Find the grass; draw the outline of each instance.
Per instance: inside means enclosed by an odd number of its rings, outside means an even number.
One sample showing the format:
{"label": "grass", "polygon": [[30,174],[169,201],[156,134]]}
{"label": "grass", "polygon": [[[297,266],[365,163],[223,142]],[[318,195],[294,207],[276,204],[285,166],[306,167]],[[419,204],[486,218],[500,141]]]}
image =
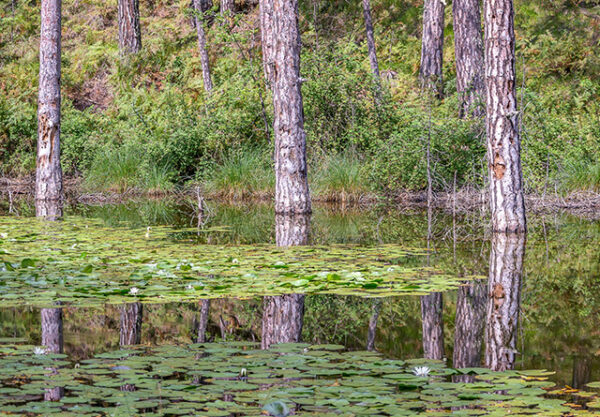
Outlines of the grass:
{"label": "grass", "polygon": [[332,155],[322,161],[316,171],[314,183],[314,191],[316,199],[332,202],[350,203],[357,202],[370,191],[367,183],[361,169],[361,162],[357,156],[349,153]]}
{"label": "grass", "polygon": [[600,163],[589,163],[584,161],[580,161],[566,166],[562,174],[562,184],[563,190],[568,192],[579,191],[585,191],[600,192]]}
{"label": "grass", "polygon": [[172,170],[166,165],[145,162],[139,151],[132,147],[123,147],[102,151],[97,154],[86,176],[85,184],[87,188],[96,191],[104,191],[120,193],[135,191],[154,195],[167,193],[173,191],[174,187],[173,179],[174,175]]}
{"label": "grass", "polygon": [[275,180],[272,165],[266,152],[261,152],[258,150],[239,150],[232,153],[225,158],[221,164],[216,167],[213,173],[207,182],[205,188],[209,195],[220,198],[230,200],[241,200],[258,197],[264,197],[272,195],[275,187]]}

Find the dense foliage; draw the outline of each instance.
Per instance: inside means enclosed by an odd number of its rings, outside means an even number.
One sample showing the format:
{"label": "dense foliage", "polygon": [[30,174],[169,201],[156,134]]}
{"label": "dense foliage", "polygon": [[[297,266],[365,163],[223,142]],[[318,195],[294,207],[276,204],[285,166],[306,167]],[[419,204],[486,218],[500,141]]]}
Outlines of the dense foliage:
{"label": "dense foliage", "polygon": [[[70,175],[83,175],[88,186],[100,189],[166,191],[194,179],[210,185],[210,189],[230,196],[231,190],[248,189],[255,193],[271,190],[271,101],[263,81],[257,6],[238,0],[236,17],[222,21],[217,14],[207,31],[215,91],[210,97],[204,92],[196,40],[187,0],[141,1],[143,50],[125,60],[118,59],[116,1],[68,0],[63,1],[63,111],[62,134],[63,170]],[[337,192],[357,194],[373,191],[392,193],[401,189],[420,190],[426,186],[426,148],[430,143],[435,188],[450,189],[455,173],[460,185],[484,183],[486,165],[481,121],[459,119],[455,83],[453,35],[450,4],[447,8],[444,57],[445,97],[441,104],[421,95],[417,83],[420,48],[421,2],[414,0],[372,0],[379,59],[385,84],[382,101],[375,101],[375,86],[369,70],[360,2],[305,0],[301,2],[302,60],[303,89],[311,180],[314,191],[330,199]],[[523,167],[527,191],[600,189],[600,50],[600,14],[594,5],[570,0],[516,0],[517,64],[523,140]],[[0,31],[0,173],[11,177],[32,174],[35,162],[39,19],[39,1],[2,3]]]}

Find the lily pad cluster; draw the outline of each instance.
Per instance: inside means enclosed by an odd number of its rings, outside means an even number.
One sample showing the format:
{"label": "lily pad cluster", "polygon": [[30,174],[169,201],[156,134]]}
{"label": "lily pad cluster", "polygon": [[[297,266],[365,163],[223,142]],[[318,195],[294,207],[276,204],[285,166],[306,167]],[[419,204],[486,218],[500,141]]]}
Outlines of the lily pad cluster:
{"label": "lily pad cluster", "polygon": [[4,306],[27,305],[48,306],[58,302],[88,306],[108,302],[119,303],[137,300],[156,303],[178,301],[192,301],[202,298],[263,296],[290,293],[329,293],[378,297],[411,294],[423,294],[454,289],[472,277],[459,277],[451,273],[425,266],[425,251],[393,245],[369,246],[311,246],[283,248],[268,245],[232,246],[197,244],[192,236],[203,232],[196,229],[175,229],[168,227],[146,228],[107,227],[100,221],[73,217],[61,222],[45,222],[34,219],[0,217],[0,302]]}
{"label": "lily pad cluster", "polygon": [[[217,344],[195,344],[183,346],[133,347],[100,354],[76,364],[71,363],[65,355],[36,352],[33,346],[14,344],[0,344],[0,414],[25,413],[29,415],[96,416],[136,415],[155,416],[199,415],[208,416],[260,416],[262,411],[307,416],[388,416],[421,415],[431,416],[460,415],[525,416],[595,415],[592,409],[567,407],[564,399],[548,397],[548,392],[554,384],[546,380],[548,371],[494,372],[479,368],[455,370],[445,367],[443,362],[427,360],[389,360],[374,352],[348,352],[336,345],[281,344],[269,350],[260,350],[258,345],[250,342]],[[53,401],[44,401],[44,394],[52,390],[61,394]],[[413,373],[415,367],[429,368],[427,375]]]}

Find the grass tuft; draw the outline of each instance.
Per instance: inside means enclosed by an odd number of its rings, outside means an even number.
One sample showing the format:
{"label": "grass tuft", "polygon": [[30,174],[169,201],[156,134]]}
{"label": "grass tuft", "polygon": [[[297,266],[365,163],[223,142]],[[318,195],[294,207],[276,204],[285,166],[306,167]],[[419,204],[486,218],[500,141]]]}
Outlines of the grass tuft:
{"label": "grass tuft", "polygon": [[566,166],[562,174],[562,181],[561,181],[563,189],[568,192],[579,191],[585,191],[600,192],[600,163],[589,163],[582,161]]}
{"label": "grass tuft", "polygon": [[361,163],[358,157],[352,154],[346,153],[331,156],[322,161],[315,175],[315,195],[318,199],[330,202],[352,203],[357,202],[365,195],[369,193],[369,188],[362,174]]}

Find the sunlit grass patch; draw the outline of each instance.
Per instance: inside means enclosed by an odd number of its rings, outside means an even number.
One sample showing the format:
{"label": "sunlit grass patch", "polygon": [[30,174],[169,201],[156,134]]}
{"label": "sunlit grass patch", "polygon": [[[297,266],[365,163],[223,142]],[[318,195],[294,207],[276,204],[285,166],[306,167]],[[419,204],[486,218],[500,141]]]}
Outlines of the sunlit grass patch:
{"label": "sunlit grass patch", "polygon": [[322,160],[316,169],[315,178],[313,185],[313,191],[317,199],[333,202],[349,203],[358,201],[370,191],[367,183],[361,169],[362,166],[359,157],[350,153],[332,155]]}

